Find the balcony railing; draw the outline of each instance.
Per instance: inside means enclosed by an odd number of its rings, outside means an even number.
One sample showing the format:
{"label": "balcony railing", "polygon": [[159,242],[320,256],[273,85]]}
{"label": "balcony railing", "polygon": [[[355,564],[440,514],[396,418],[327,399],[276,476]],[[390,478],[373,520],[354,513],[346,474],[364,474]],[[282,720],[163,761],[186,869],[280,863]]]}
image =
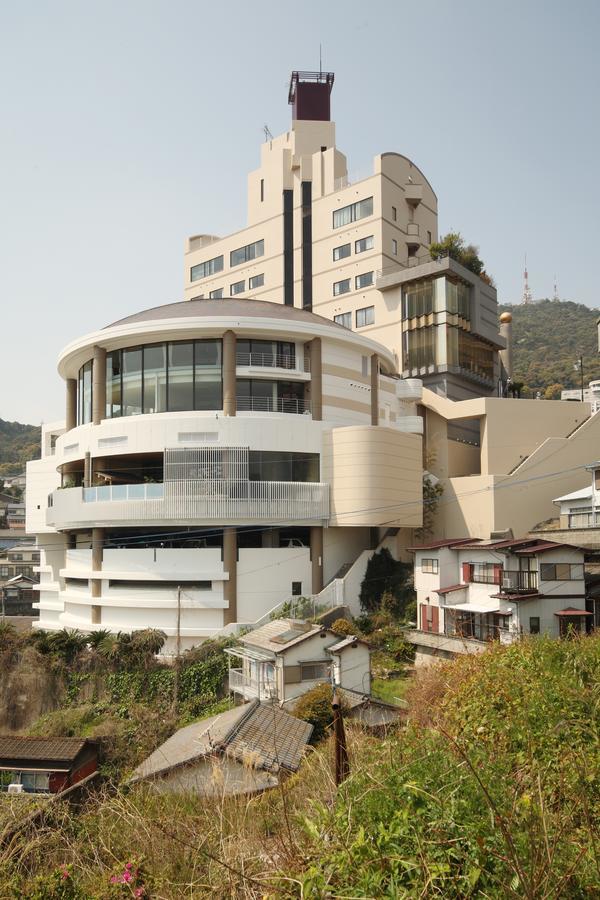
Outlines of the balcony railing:
{"label": "balcony railing", "polygon": [[513,571],[503,570],[501,580],[501,587],[503,591],[514,591],[518,592],[523,591],[533,591],[538,589],[538,573],[535,571]]}
{"label": "balcony railing", "polygon": [[83,488],[83,502],[115,501],[122,500],[128,501],[133,500],[155,500],[164,498],[164,483],[140,483],[142,484],[118,485],[105,485],[87,488]]}
{"label": "balcony railing", "polygon": [[53,503],[47,512],[47,524],[61,528],[124,521],[146,520],[237,521],[253,520],[266,521],[323,521],[329,518],[329,484],[317,482],[289,482],[207,479],[190,479],[179,481],[168,481],[163,484],[104,486],[93,488],[74,488],[57,490],[52,495]]}
{"label": "balcony railing", "polygon": [[276,681],[267,679],[255,679],[245,674],[241,668],[239,669],[233,668],[229,670],[229,690],[240,694],[246,698],[255,697],[259,699],[276,699],[278,694]]}
{"label": "balcony railing", "polygon": [[281,398],[263,397],[237,396],[237,411],[272,412],[288,414],[310,414],[310,403],[302,399],[296,398]]}
{"label": "balcony railing", "polygon": [[236,354],[236,362],[237,366],[258,367],[279,368],[291,371],[310,372],[310,366],[308,358],[302,360],[296,359],[295,355],[271,353],[246,353],[239,351]]}

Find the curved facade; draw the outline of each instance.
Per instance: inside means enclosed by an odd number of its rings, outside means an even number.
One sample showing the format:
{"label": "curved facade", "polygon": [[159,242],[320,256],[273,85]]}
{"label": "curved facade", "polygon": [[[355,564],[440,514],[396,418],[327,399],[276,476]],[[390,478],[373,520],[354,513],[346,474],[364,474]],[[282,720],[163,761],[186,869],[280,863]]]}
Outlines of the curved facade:
{"label": "curved facade", "polygon": [[[235,622],[253,622],[293,595],[318,595],[341,567],[349,565],[373,543],[373,528],[421,524],[421,419],[415,414],[420,384],[397,379],[392,354],[377,343],[307,311],[254,300],[207,300],[172,304],[134,315],[70,344],[59,357],[59,371],[66,385],[66,419],[51,442],[46,428],[43,459],[30,465],[29,530],[37,533],[42,550],[39,627],[127,630],[151,626],[165,630],[171,645],[189,646]],[[386,496],[370,487],[382,483],[382,462],[391,452],[400,463],[385,470]]]}

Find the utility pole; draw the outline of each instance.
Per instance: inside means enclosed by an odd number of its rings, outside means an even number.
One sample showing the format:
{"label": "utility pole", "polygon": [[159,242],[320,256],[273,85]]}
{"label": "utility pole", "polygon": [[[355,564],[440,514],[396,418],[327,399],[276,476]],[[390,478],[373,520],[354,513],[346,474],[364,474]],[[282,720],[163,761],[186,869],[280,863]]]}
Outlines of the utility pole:
{"label": "utility pole", "polygon": [[180,663],[181,639],[181,587],[178,585],[177,592],[177,610],[176,633],[176,654],[174,680],[173,699],[173,704],[176,710],[178,703],[179,685]]}
{"label": "utility pole", "polygon": [[581,401],[584,402],[584,360],[582,353],[574,365],[575,371],[579,370],[580,374],[581,382]]}
{"label": "utility pole", "polygon": [[335,778],[336,786],[338,786],[346,779],[349,774],[350,770],[346,739],[340,700],[334,690],[332,701],[335,756]]}

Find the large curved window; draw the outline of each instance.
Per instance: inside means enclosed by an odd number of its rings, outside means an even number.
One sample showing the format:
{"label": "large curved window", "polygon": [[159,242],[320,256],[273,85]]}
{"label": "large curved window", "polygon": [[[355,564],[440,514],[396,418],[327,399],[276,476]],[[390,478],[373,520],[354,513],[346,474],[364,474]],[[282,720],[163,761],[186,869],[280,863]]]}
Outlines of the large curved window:
{"label": "large curved window", "polygon": [[78,382],[78,424],[84,424],[92,421],[92,361],[88,361],[79,371]]}
{"label": "large curved window", "polygon": [[[113,351],[107,354],[106,379],[106,418],[170,411],[205,410],[220,410],[222,406],[222,343],[220,339],[159,343]],[[79,407],[81,416],[89,414],[89,418],[81,418],[81,422],[91,421],[91,362],[80,370],[79,386],[80,394]],[[89,392],[87,388],[87,366],[89,366]]]}

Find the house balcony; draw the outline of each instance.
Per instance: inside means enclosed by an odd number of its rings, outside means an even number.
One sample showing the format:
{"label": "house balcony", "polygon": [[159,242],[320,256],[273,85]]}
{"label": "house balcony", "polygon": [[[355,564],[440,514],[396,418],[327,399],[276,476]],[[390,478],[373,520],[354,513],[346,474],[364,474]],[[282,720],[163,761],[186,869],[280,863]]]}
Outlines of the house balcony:
{"label": "house balcony", "polygon": [[518,593],[520,592],[529,593],[538,589],[538,573],[535,571],[515,571],[503,570],[501,577],[501,591],[511,593],[511,592]]}
{"label": "house balcony", "polygon": [[404,187],[405,195],[405,199],[408,204],[414,207],[418,206],[423,201],[423,185],[419,184],[406,184]]}
{"label": "house balcony", "polygon": [[415,223],[408,223],[407,226],[406,242],[407,246],[413,248],[417,248],[421,246],[421,242],[419,234],[419,225]]}
{"label": "house balcony", "polygon": [[88,488],[79,487],[55,490],[50,496],[51,503],[46,514],[46,524],[59,529],[112,525],[117,522],[188,522],[192,524],[263,521],[321,523],[329,519],[329,484],[314,482],[289,482],[207,479],[175,481],[156,484],[117,485]]}
{"label": "house balcony", "polygon": [[233,668],[229,670],[229,691],[243,696],[247,701],[256,698],[260,700],[269,700],[278,698],[277,684],[273,679],[261,678],[254,678],[245,673],[242,669]]}

